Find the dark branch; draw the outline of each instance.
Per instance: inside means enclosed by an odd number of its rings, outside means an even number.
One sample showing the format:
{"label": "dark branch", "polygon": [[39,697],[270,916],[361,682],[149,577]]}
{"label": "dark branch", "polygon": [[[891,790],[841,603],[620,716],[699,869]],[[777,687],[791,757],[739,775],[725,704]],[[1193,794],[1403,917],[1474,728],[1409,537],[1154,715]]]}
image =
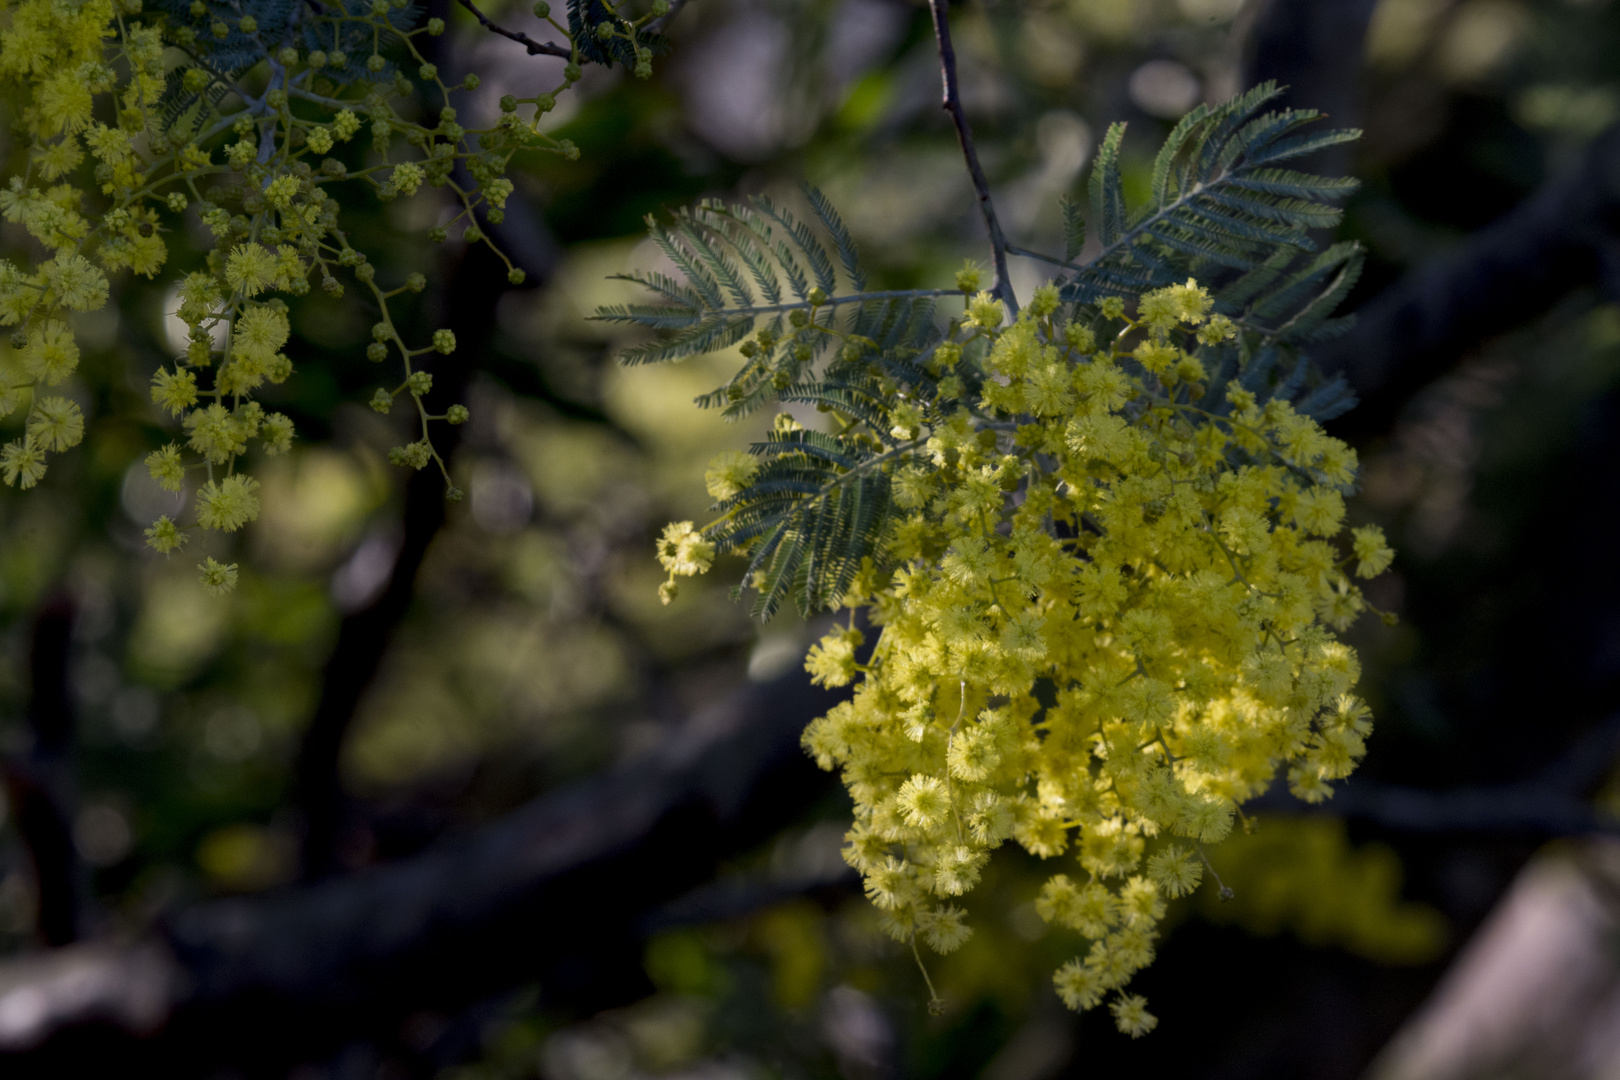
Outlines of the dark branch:
{"label": "dark branch", "polygon": [[1278,788],[1248,806],[1255,811],[1279,813],[1321,813],[1361,819],[1393,830],[1462,833],[1524,833],[1552,837],[1620,833],[1620,818],[1598,810],[1589,802],[1590,791],[1606,776],[1620,751],[1620,714],[1599,724],[1577,741],[1547,770],[1525,782],[1437,791],[1349,780],[1326,802],[1312,806],[1300,802]]}
{"label": "dark branch", "polygon": [[[384,590],[372,603],[345,616],[323,673],[322,692],[302,739],[295,769],[296,792],[304,829],[302,861],[304,877],[317,880],[338,870],[349,813],[340,778],[341,751],[361,701],[377,675],[397,627],[406,617],[415,596],[415,581],[427,551],[445,521],[444,483],[436,471],[424,470],[412,475],[406,485],[401,543]],[[505,266],[485,245],[472,245],[446,270],[440,324],[454,331],[459,344],[456,356],[436,370],[434,397],[437,409],[464,400],[469,383],[490,345],[498,302],[509,288]],[[550,276],[557,250],[541,219],[519,200],[513,200],[501,226],[485,226],[516,254],[529,272],[530,285],[539,285]],[[441,454],[448,459],[459,443],[460,427],[441,427],[434,437]]]}
{"label": "dark branch", "polygon": [[1017,313],[1018,304],[1009,279],[1006,255],[1008,244],[995,213],[987,179],[980,162],[969,124],[960,100],[955,54],[948,27],[948,0],[930,0],[930,9],[941,61],[943,92],[942,107],[949,112],[956,130],[980,209],[990,238],[995,275],[995,292],[1012,313]]}
{"label": "dark branch", "polygon": [[1450,368],[1463,353],[1486,340],[1540,317],[1571,292],[1595,284],[1620,285],[1620,125],[1598,137],[1575,172],[1550,182],[1500,220],[1474,234],[1447,255],[1409,274],[1356,312],[1356,323],[1346,336],[1316,349],[1312,355],[1325,370],[1342,372],[1364,402],[1336,424],[1344,430],[1374,432],[1386,429],[1413,393]]}
{"label": "dark branch", "polygon": [[[1280,104],[1290,108],[1319,110],[1330,118],[1336,128],[1361,127],[1366,39],[1376,0],[1266,0],[1259,4],[1246,5],[1245,17],[1254,19],[1244,40],[1244,59],[1241,87],[1251,87],[1270,80],[1285,88]],[[1328,176],[1340,176],[1352,171],[1354,143],[1342,143],[1311,154],[1293,167]]]}
{"label": "dark branch", "polygon": [[1620,819],[1601,813],[1580,800],[1533,785],[1507,785],[1439,791],[1350,782],[1319,807],[1310,807],[1291,798],[1268,795],[1250,806],[1255,810],[1274,813],[1319,813],[1364,820],[1391,830],[1448,833],[1522,833],[1550,837],[1620,833]]}
{"label": "dark branch", "polygon": [[507,817],[395,864],[270,895],[211,902],[180,912],[165,930],[131,946],[77,946],[48,970],[32,960],[0,965],[0,1072],[7,1076],[83,1075],[116,1062],[122,1070],[154,1075],[212,1075],[223,1064],[252,1062],[256,1071],[328,1054],[357,1037],[388,1033],[422,1009],[453,1009],[534,980],[571,1010],[607,1007],[642,992],[640,930],[649,914],[711,879],[721,861],[756,847],[824,796],[832,779],[814,768],[798,746],[802,726],[837,700],[797,674],[770,684],[750,686],[674,733],[656,751],[611,774],[537,801]]}
{"label": "dark branch", "polygon": [[5,774],[13,815],[34,871],[37,897],[36,930],[43,943],[53,946],[65,945],[78,939],[82,899],[83,871],[74,843],[72,823],[73,805],[72,753],[77,731],[69,681],[69,663],[75,607],[70,599],[60,596],[43,605],[34,622],[30,662],[31,688],[27,712],[30,746],[6,760]]}
{"label": "dark branch", "polygon": [[543,55],[571,59],[574,53],[571,48],[549,42],[538,42],[522,32],[509,30],[495,23],[486,16],[469,0],[458,0],[461,5],[471,12],[485,29],[525,46],[530,55]]}
{"label": "dark branch", "polygon": [[[413,473],[406,485],[401,543],[384,589],[374,601],[345,617],[323,672],[322,693],[303,736],[295,769],[295,784],[303,825],[303,873],[306,878],[322,878],[338,870],[348,815],[340,780],[341,751],[361,701],[374,681],[395,632],[407,614],[415,596],[415,580],[430,545],[445,521],[444,481],[433,469]],[[498,300],[506,288],[504,264],[480,244],[469,248],[447,275],[444,298],[445,322],[459,341],[457,362],[442,364],[435,374],[435,397],[445,405],[463,400],[471,375],[488,344]],[[442,427],[434,436],[439,452],[448,459],[459,440],[460,428]]]}

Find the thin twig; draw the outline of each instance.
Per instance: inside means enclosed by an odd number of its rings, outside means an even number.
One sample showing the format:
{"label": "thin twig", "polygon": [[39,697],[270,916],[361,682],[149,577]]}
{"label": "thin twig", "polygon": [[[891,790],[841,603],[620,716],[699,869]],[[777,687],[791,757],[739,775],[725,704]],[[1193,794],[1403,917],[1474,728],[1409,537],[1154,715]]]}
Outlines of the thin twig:
{"label": "thin twig", "polygon": [[487,30],[505,37],[525,46],[530,55],[544,55],[572,59],[573,49],[553,43],[536,41],[523,32],[509,30],[495,23],[486,16],[469,0],[459,0],[462,6],[471,12]]}
{"label": "thin twig", "polygon": [[943,96],[942,107],[950,113],[953,121],[991,242],[993,262],[996,276],[995,292],[1012,313],[1017,313],[1018,305],[1009,279],[1006,256],[1008,244],[995,213],[987,179],[981,166],[968,122],[960,101],[955,56],[949,32],[947,16],[948,0],[929,0],[942,68]]}
{"label": "thin twig", "polygon": [[1005,248],[1009,254],[1030,258],[1057,266],[1064,269],[1072,270],[1077,272],[1083,268],[1080,264],[1053,256],[1014,245],[1008,244]]}

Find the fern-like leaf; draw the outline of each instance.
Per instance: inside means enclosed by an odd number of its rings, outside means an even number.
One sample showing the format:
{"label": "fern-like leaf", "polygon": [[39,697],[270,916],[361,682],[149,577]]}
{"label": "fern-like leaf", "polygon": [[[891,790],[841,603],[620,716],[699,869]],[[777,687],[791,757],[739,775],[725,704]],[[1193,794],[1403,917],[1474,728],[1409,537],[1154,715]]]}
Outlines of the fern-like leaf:
{"label": "fern-like leaf", "polygon": [[1128,215],[1118,161],[1123,125],[1112,126],[1100,147],[1091,178],[1092,225],[1099,229],[1104,246],[1098,257],[1064,281],[1065,300],[1087,302],[1161,286],[1189,274],[1219,278],[1221,269],[1243,273],[1263,266],[1283,247],[1298,253],[1313,248],[1308,232],[1337,224],[1341,211],[1331,201],[1354,189],[1354,181],[1329,180],[1278,167],[1279,163],[1358,137],[1352,130],[1304,131],[1321,116],[1309,110],[1258,111],[1281,92],[1268,82],[1218,107],[1201,106],[1186,115],[1171,132],[1153,165],[1150,202]]}

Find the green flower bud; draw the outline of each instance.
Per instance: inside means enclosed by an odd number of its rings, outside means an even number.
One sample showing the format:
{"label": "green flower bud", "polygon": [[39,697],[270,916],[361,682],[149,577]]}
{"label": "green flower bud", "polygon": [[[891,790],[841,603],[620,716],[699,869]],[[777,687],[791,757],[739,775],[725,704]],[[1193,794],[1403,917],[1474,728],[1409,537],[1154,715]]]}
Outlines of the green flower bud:
{"label": "green flower bud", "polygon": [[418,74],[421,79],[426,80],[434,80],[437,76],[438,70],[435,64],[429,63],[424,63],[418,67]]}
{"label": "green flower bud", "polygon": [[508,273],[508,280],[511,285],[522,285],[526,279],[526,271],[521,268],[513,267]]}
{"label": "green flower bud", "polygon": [[368,57],[366,64],[368,70],[374,73],[382,71],[386,65],[385,59],[379,54],[373,54]]}
{"label": "green flower bud", "polygon": [[514,113],[517,107],[517,99],[511,94],[501,96],[499,103],[500,108],[503,113]]}
{"label": "green flower bud", "polygon": [[550,5],[544,0],[537,0],[532,9],[535,16],[538,18],[544,19],[548,17],[550,13]]}
{"label": "green flower bud", "polygon": [[443,19],[439,18],[431,18],[427,24],[427,31],[430,36],[439,36],[443,34],[445,29],[445,24]]}
{"label": "green flower bud", "polygon": [[379,413],[386,414],[390,412],[393,402],[393,398],[386,390],[378,388],[369,402],[370,407]]}
{"label": "green flower bud", "polygon": [[366,356],[368,360],[375,362],[379,362],[386,359],[388,354],[387,346],[380,342],[373,342],[368,345],[366,351]]}
{"label": "green flower bud", "polygon": [[242,32],[248,34],[253,34],[257,32],[258,28],[257,20],[252,15],[248,15],[241,18],[238,25]]}
{"label": "green flower bud", "polygon": [[447,410],[445,420],[452,425],[459,425],[467,422],[470,417],[469,411],[465,405],[457,404],[450,406]]}

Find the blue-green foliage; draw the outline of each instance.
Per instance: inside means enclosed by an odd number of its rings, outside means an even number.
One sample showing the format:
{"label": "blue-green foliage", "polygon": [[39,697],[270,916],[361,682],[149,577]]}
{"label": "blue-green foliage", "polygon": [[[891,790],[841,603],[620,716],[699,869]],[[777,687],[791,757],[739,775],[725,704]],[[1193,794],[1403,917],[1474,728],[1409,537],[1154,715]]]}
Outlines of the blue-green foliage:
{"label": "blue-green foliage", "polygon": [[728,347],[751,335],[746,363],[724,384],[697,400],[734,420],[772,402],[805,403],[838,418],[844,432],[775,431],[751,449],[761,464],[749,488],[716,506],[722,517],[707,533],[721,551],[745,552],[751,559],[749,574],[758,591],[754,612],[768,619],[791,595],[805,614],[836,604],[865,559],[879,557],[892,512],[889,466],[910,448],[891,435],[888,416],[898,395],[927,402],[936,396],[935,377],[925,366],[927,345],[938,338],[932,294],[871,293],[854,243],[837,212],[819,191],[806,188],[805,196],[820,231],[773,201],[759,196],[740,206],[710,200],[678,213],[669,229],[649,222],[653,239],[686,279],[683,284],[655,271],[619,275],[655,291],[663,303],[604,307],[596,317],[658,330],[657,339],[625,351],[627,364],[675,360]]}
{"label": "blue-green foliage", "polygon": [[1063,280],[1063,298],[1088,304],[1109,295],[1132,297],[1192,274],[1205,281],[1270,266],[1277,277],[1276,259],[1283,251],[1297,254],[1314,249],[1309,230],[1336,226],[1342,212],[1330,202],[1355,189],[1354,179],[1322,177],[1281,167],[1283,163],[1359,137],[1357,130],[1302,131],[1322,115],[1312,110],[1286,110],[1258,114],[1258,109],[1282,93],[1274,83],[1266,83],[1220,106],[1199,105],[1175,126],[1154,162],[1148,205],[1128,211],[1118,166],[1125,125],[1113,124],[1100,144],[1090,183],[1092,228],[1103,248],[1092,260]]}
{"label": "blue-green foliage", "polygon": [[[250,0],[242,4],[229,0],[203,0],[201,15],[194,13],[193,0],[149,0],[152,11],[168,16],[169,40],[178,41],[175,30],[184,26],[193,32],[185,47],[192,66],[208,71],[213,77],[209,87],[199,92],[188,91],[183,84],[186,66],[171,70],[160,106],[167,125],[202,101],[216,105],[237,87],[240,79],[258,65],[268,63],[281,48],[292,46],[308,52],[342,53],[348,60],[344,67],[324,67],[320,77],[337,87],[363,82],[393,82],[398,64],[386,55],[383,67],[373,72],[366,62],[371,55],[376,31],[362,20],[372,15],[370,0]],[[413,2],[402,7],[389,6],[387,21],[403,33],[418,24],[423,9]],[[240,29],[243,16],[252,16],[257,25],[251,34]],[[224,37],[216,37],[211,29],[217,21],[227,27]]]}
{"label": "blue-green foliage", "polygon": [[[604,21],[617,24],[617,19],[600,0],[568,0],[567,7],[569,34],[583,59],[606,66],[618,65],[630,70],[635,68],[637,60],[635,46],[626,38],[617,34],[604,41],[596,37],[593,28]],[[642,48],[656,54],[664,50],[668,42],[662,35],[641,33],[637,39]]]}

